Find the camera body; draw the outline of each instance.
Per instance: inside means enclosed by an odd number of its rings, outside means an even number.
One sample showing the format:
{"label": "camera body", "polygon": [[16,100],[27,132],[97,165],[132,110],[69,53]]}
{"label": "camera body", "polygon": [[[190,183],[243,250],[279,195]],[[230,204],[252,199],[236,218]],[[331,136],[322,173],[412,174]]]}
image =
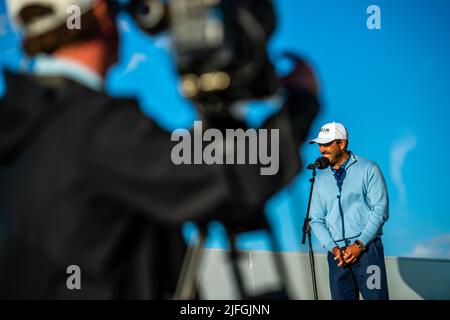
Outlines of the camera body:
{"label": "camera body", "polygon": [[133,0],[131,6],[132,14],[141,28],[152,34],[169,30],[173,44],[176,64],[181,81],[180,85],[184,95],[198,105],[203,113],[210,114],[227,112],[227,107],[239,100],[262,99],[272,95],[280,86],[275,70],[268,57],[267,44],[276,26],[276,18],[272,0],[172,0],[168,1],[156,0]]}

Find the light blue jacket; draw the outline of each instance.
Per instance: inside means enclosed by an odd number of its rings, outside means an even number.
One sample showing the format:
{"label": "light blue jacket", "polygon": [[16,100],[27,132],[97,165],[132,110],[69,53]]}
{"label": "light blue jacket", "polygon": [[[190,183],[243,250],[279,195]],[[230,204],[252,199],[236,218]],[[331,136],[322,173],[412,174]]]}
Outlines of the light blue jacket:
{"label": "light blue jacket", "polygon": [[313,231],[322,246],[330,251],[336,246],[342,247],[352,243],[358,239],[366,245],[378,236],[382,236],[382,226],[389,218],[389,205],[388,194],[385,181],[381,171],[376,163],[350,153],[350,158],[345,167],[344,176],[341,188],[339,188],[336,178],[330,167],[320,172],[317,176],[311,201],[310,216],[310,224]]}

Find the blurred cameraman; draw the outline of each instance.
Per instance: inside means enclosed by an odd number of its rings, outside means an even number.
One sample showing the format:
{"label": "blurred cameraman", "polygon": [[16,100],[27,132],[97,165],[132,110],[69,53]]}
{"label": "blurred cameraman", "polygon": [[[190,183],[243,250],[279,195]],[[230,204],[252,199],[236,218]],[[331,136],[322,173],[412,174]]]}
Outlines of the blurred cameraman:
{"label": "blurred cameraman", "polygon": [[[292,134],[298,127],[292,128],[283,113],[296,113],[288,107],[267,121],[265,127],[280,127],[280,171],[275,176],[260,176],[258,170],[245,170],[235,165],[237,180],[252,182],[245,186],[248,197],[235,197],[235,190],[221,165],[175,166],[171,160],[172,143],[169,134],[141,113],[135,101],[111,98],[103,90],[103,81],[108,70],[117,60],[119,41],[115,19],[116,9],[108,0],[8,0],[8,8],[11,16],[21,28],[24,36],[23,47],[29,55],[47,53],[36,57],[36,76],[5,72],[6,93],[0,104],[0,211],[7,221],[5,249],[0,258],[0,297],[11,299],[167,299],[173,293],[185,248],[179,227],[185,220],[206,221],[219,217],[226,217],[237,223],[261,212],[265,201],[293,178],[299,169],[298,148],[301,139],[294,139]],[[67,29],[68,8],[71,4],[77,6],[82,14],[80,29]],[[79,267],[79,284],[71,275]]]}

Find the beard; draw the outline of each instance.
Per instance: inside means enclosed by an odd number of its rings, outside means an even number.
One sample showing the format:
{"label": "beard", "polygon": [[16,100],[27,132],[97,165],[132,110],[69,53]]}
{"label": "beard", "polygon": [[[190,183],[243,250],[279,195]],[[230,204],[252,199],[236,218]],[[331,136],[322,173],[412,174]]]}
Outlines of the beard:
{"label": "beard", "polygon": [[326,157],[330,160],[330,166],[333,167],[340,161],[344,153],[343,150],[338,149],[333,153],[326,153],[322,155]]}

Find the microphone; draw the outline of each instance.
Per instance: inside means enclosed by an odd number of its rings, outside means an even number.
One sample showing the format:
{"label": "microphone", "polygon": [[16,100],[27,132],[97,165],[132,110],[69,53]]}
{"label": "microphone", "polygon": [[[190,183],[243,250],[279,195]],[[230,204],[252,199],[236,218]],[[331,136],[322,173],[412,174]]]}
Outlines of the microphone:
{"label": "microphone", "polygon": [[313,170],[317,168],[319,169],[323,169],[327,168],[330,164],[330,162],[328,158],[324,157],[320,157],[316,159],[314,163],[307,166],[307,169]]}

